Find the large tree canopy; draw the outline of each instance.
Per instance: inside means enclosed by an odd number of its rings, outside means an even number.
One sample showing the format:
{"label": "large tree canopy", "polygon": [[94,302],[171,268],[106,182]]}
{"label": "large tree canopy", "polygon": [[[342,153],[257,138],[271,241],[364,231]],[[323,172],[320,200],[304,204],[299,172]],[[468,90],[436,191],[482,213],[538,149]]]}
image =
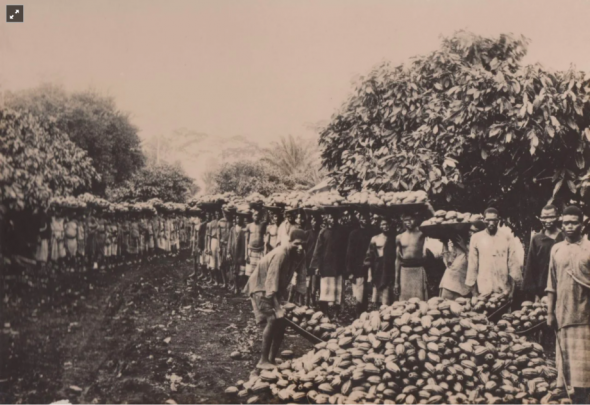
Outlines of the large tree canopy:
{"label": "large tree canopy", "polygon": [[94,184],[93,192],[102,194],[107,186],[111,187],[128,179],[139,169],[144,165],[144,157],[141,148],[137,128],[131,124],[128,115],[118,110],[112,98],[102,96],[94,92],[90,91],[69,94],[61,87],[47,84],[30,90],[7,95],[6,100],[7,105],[19,111],[29,112],[38,117],[54,121],[59,129],[68,135],[71,141],[87,152],[92,159],[94,167],[101,176],[101,181]]}
{"label": "large tree canopy", "polygon": [[207,185],[207,192],[212,193],[219,193],[232,192],[239,196],[246,196],[255,192],[267,196],[275,192],[281,192],[295,188],[295,184],[289,181],[283,176],[275,171],[270,167],[260,162],[240,161],[233,163],[225,164],[218,170],[213,171],[206,174],[205,178]]}
{"label": "large tree canopy", "polygon": [[167,202],[174,202],[183,203],[196,194],[199,190],[193,179],[187,176],[180,166],[162,162],[158,164],[150,164],[139,171],[129,180],[114,189],[108,189],[107,194],[110,200],[117,201],[131,201],[129,202],[147,201],[153,198],[158,198]]}
{"label": "large tree canopy", "polygon": [[32,210],[45,205],[51,197],[70,195],[75,192],[81,192],[88,189],[92,181],[98,177],[86,152],[78,147],[51,121],[39,119],[28,113],[23,114],[9,109],[0,109],[0,204],[18,210],[27,209]]}
{"label": "large tree canopy", "polygon": [[331,175],[341,189],[427,190],[436,204],[450,206],[467,211],[480,211],[489,205],[496,205],[510,221],[520,229],[527,226],[543,205],[552,198],[569,199],[576,193],[577,182],[586,171],[590,160],[590,82],[584,73],[572,70],[564,72],[551,72],[538,65],[525,65],[521,63],[527,49],[528,40],[505,35],[491,39],[460,31],[452,37],[443,40],[441,49],[394,68],[387,64],[378,67],[360,82],[354,93],[321,134],[320,143],[324,148],[322,155],[324,165],[331,170]]}

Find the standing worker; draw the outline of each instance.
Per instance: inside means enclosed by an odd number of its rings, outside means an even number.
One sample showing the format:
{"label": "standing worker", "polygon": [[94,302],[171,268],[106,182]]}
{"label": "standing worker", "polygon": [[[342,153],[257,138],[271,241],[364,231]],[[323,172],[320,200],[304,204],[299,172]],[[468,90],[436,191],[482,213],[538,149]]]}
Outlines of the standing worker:
{"label": "standing worker", "polygon": [[314,251],[313,258],[310,265],[312,272],[316,272],[320,277],[320,308],[326,315],[330,307],[341,305],[343,289],[343,276],[344,269],[339,267],[342,261],[340,257],[345,255],[346,243],[340,236],[340,230],[337,222],[338,220],[336,212],[328,211],[322,216],[322,222],[325,227],[320,231]]}
{"label": "standing worker", "polygon": [[379,302],[383,305],[391,305],[391,288],[393,287],[395,279],[397,250],[396,249],[396,237],[395,230],[393,230],[389,219],[383,218],[380,225],[381,233],[372,237],[367,254],[366,263],[369,269],[368,281],[373,285],[371,302],[376,310],[379,306]]}
{"label": "standing worker", "polygon": [[376,232],[369,224],[369,213],[359,209],[357,213],[359,227],[353,230],[350,234],[348,240],[348,246],[346,252],[346,274],[352,281],[352,290],[355,303],[356,317],[358,318],[363,312],[367,311],[368,299],[368,292],[367,288],[368,278],[368,267],[364,264],[371,241]]}
{"label": "standing worker", "polygon": [[290,233],[295,229],[300,229],[299,225],[296,223],[297,213],[297,208],[287,208],[285,211],[285,220],[279,226],[277,231],[277,235],[278,245],[284,244],[288,244],[290,239]]}
{"label": "standing worker", "polygon": [[267,225],[265,235],[265,246],[264,253],[265,255],[274,249],[278,244],[278,229],[280,225],[280,216],[278,211],[274,207],[269,210],[270,223]]}
{"label": "standing worker", "polygon": [[261,222],[261,212],[258,210],[253,210],[252,215],[252,222],[247,225],[245,229],[245,238],[246,244],[245,255],[246,263],[245,276],[251,276],[258,266],[258,264],[263,255],[264,247],[264,237],[266,229],[266,223]]}
{"label": "standing worker", "polygon": [[424,301],[428,299],[427,277],[425,267],[426,262],[424,254],[425,236],[419,229],[419,217],[417,212],[412,214],[402,214],[402,221],[406,229],[404,232],[396,237],[397,257],[395,264],[394,296],[398,296],[400,301],[407,300],[411,298],[418,298]]}
{"label": "standing worker", "polygon": [[542,232],[538,233],[533,237],[529,248],[525,270],[523,278],[523,291],[525,295],[524,299],[534,301],[540,299],[544,294],[547,283],[551,250],[554,245],[564,240],[564,235],[558,227],[558,211],[556,207],[552,205],[548,205],[542,209],[540,219],[543,226]]}
{"label": "standing worker", "polygon": [[468,269],[465,284],[470,287],[475,287],[473,291],[474,295],[480,294],[484,295],[492,293],[505,293],[512,296],[515,287],[521,284],[522,278],[521,270],[517,260],[511,238],[514,237],[504,232],[498,232],[499,217],[498,212],[495,208],[488,208],[484,213],[484,221],[487,227],[485,231],[475,233],[471,239],[468,261]]}
{"label": "standing worker", "polygon": [[457,234],[443,241],[443,249],[442,256],[446,269],[440,283],[439,288],[440,297],[447,299],[454,300],[457,298],[468,296],[471,292],[471,288],[465,284],[468,266],[469,243],[471,235],[485,230],[486,226],[483,221],[477,221],[470,224],[469,237]]}
{"label": "standing worker", "polygon": [[557,329],[556,362],[559,373],[558,386],[562,385],[564,381],[569,386],[574,386],[574,394],[573,403],[582,404],[587,404],[590,391],[590,241],[582,235],[583,212],[576,206],[568,206],[563,213],[562,229],[565,235],[565,240],[555,244],[551,250],[549,266],[549,273],[546,291],[548,295],[548,314],[547,321],[548,325]]}
{"label": "standing worker", "polygon": [[307,284],[307,292],[306,303],[308,306],[316,303],[317,293],[319,289],[319,276],[315,275],[315,273],[311,271],[311,261],[312,261],[316,243],[321,229],[321,216],[315,210],[307,210],[307,224],[309,228],[307,231],[307,237],[305,245],[306,258],[307,278],[306,280]]}

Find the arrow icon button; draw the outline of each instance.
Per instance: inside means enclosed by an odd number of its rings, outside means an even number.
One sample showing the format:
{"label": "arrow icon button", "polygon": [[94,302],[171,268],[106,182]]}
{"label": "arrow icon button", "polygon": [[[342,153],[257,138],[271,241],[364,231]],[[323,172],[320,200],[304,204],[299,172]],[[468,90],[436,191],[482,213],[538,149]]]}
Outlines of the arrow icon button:
{"label": "arrow icon button", "polygon": [[7,5],[6,8],[6,22],[11,23],[20,23],[24,22],[24,6],[22,5]]}

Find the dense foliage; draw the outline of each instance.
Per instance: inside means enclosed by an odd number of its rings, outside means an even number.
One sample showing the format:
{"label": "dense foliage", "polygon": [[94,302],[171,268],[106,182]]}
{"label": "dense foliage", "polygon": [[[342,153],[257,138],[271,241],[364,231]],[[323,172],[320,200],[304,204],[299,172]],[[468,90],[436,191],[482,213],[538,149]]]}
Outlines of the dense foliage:
{"label": "dense foliage", "polygon": [[278,173],[272,170],[269,166],[265,165],[260,162],[242,161],[223,165],[220,169],[206,174],[206,180],[209,193],[219,193],[232,192],[239,196],[246,196],[255,192],[267,196],[275,192],[281,192],[293,189],[294,184],[290,182],[285,182],[285,178]]}
{"label": "dense foliage", "polygon": [[443,40],[440,49],[428,55],[415,58],[410,64],[395,67],[385,64],[376,68],[360,82],[353,95],[321,133],[320,143],[324,149],[322,155],[324,166],[331,170],[331,176],[341,189],[409,190],[424,189],[440,207],[448,206],[467,211],[480,211],[489,205],[495,205],[521,231],[531,225],[533,217],[548,200],[565,201],[574,196],[579,178],[586,173],[590,156],[590,82],[585,73],[572,70],[564,72],[551,72],[538,65],[522,65],[528,43],[526,39],[503,35],[498,38],[485,38],[464,32]]}
{"label": "dense foliage", "polygon": [[187,176],[184,172],[181,167],[163,162],[159,164],[152,164],[148,165],[133,175],[131,179],[126,181],[118,187],[107,190],[107,194],[110,200],[118,202],[125,201],[136,202],[143,201],[147,201],[153,198],[158,198],[164,201],[180,203],[186,202],[189,198],[195,195],[199,190],[193,179]]}
{"label": "dense foliage", "polygon": [[270,147],[263,150],[263,156],[261,161],[269,166],[283,177],[294,183],[308,188],[312,187],[320,182],[324,176],[321,166],[321,161],[319,157],[319,150],[315,141],[308,139],[297,138],[290,135],[285,137],[281,137],[279,142],[273,142]]}
{"label": "dense foliage", "polygon": [[50,197],[67,195],[88,189],[92,181],[99,178],[92,166],[92,162],[85,151],[76,146],[58,127],[54,121],[39,119],[29,113],[21,113],[8,109],[0,109],[0,203],[10,208],[21,210],[26,208],[33,209],[46,205]]}
{"label": "dense foliage", "polygon": [[43,85],[30,90],[7,95],[6,100],[7,105],[16,110],[30,113],[41,119],[52,120],[61,131],[69,136],[70,140],[79,147],[87,152],[92,159],[94,168],[101,176],[101,180],[93,185],[93,191],[101,195],[107,186],[112,187],[130,178],[144,163],[144,158],[140,145],[137,128],[131,124],[128,116],[117,109],[113,99],[90,91],[68,94],[63,88],[52,85]]}

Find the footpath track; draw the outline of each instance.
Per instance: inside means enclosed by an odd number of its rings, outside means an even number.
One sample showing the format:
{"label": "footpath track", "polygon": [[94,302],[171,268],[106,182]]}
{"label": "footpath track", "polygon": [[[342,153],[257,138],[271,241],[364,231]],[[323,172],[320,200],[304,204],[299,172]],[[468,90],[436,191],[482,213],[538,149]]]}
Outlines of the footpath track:
{"label": "footpath track", "polygon": [[[2,295],[0,341],[0,402],[19,403],[46,403],[63,399],[76,403],[164,403],[170,400],[179,403],[232,403],[224,394],[225,388],[240,379],[247,379],[259,354],[259,332],[253,321],[250,302],[242,296],[235,296],[220,288],[200,287],[193,278],[191,265],[181,258],[167,258],[144,264],[78,274],[65,274],[56,279],[40,279],[33,270],[4,275]],[[312,345],[297,336],[287,336],[283,347],[302,355]],[[241,351],[242,360],[232,360],[229,354],[234,351]]]}

